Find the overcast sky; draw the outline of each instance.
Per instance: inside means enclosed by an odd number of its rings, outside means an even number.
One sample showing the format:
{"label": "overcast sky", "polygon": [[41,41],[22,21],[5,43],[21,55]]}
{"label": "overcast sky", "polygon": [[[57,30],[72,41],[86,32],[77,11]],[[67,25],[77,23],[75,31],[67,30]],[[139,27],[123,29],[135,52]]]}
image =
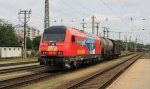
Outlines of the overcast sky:
{"label": "overcast sky", "polygon": [[[77,28],[82,30],[81,23],[83,18],[84,18],[86,23],[86,32],[90,32],[91,34],[91,18],[94,14],[95,16],[96,22],[100,22],[100,33],[103,37],[102,31],[102,27],[108,26],[106,27],[110,28],[110,38],[117,39],[119,38],[119,34],[115,32],[123,32],[121,35],[121,39],[125,41],[125,36],[128,36],[128,41],[130,36],[132,37],[131,41],[135,41],[136,36],[138,38],[138,42],[142,42],[142,40],[145,44],[150,43],[150,36],[149,38],[150,30],[150,4],[149,6],[150,1],[148,0],[50,0],[49,4],[50,6],[50,17],[51,25],[64,25]],[[21,23],[18,19],[18,13],[20,9],[23,10],[27,10],[31,9],[32,11],[31,17],[29,22],[28,25],[34,27],[38,28],[42,33],[44,29],[44,1],[46,0],[0,0],[0,18],[2,18],[8,21],[14,25],[18,24],[22,24]],[[132,16],[133,20],[131,22],[131,18]],[[106,21],[106,18],[108,18],[108,21]],[[62,18],[62,23],[61,21]],[[145,20],[142,19],[147,19]]]}

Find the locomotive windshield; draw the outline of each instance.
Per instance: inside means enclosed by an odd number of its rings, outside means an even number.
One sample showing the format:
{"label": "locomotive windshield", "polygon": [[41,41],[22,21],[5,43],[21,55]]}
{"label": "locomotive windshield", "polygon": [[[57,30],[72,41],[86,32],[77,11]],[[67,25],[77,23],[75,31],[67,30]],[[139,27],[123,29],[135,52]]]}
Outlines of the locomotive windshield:
{"label": "locomotive windshield", "polygon": [[60,26],[53,26],[55,27],[51,27],[45,30],[43,36],[44,34],[43,39],[43,41],[46,42],[50,41],[59,42],[64,42],[66,33],[66,27]]}

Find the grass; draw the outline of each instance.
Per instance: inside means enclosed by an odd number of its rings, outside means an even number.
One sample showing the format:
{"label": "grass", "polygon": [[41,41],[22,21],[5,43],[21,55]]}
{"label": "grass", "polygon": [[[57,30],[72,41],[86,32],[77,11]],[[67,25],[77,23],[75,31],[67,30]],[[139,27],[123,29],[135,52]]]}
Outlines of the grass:
{"label": "grass", "polygon": [[124,51],[122,51],[121,54],[122,55],[130,54],[134,52]]}
{"label": "grass", "polygon": [[0,64],[10,63],[14,63],[25,62],[37,61],[39,59],[36,57],[31,57],[29,58],[24,59],[22,58],[14,58],[4,59],[0,59]]}

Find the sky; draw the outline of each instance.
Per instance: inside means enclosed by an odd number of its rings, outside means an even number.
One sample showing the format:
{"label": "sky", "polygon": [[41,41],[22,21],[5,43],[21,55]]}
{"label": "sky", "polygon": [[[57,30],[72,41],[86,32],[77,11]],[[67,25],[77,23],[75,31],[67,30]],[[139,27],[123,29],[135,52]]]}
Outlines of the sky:
{"label": "sky", "polygon": [[[98,22],[100,23],[99,28],[99,33],[102,37],[103,35],[103,28],[101,27],[106,27],[110,28],[109,38],[114,39],[119,39],[119,35],[118,32],[121,32],[121,39],[126,41],[126,37],[129,42],[130,37],[131,35],[131,41],[135,42],[136,37],[138,39],[138,43],[150,44],[150,36],[149,38],[150,30],[150,4],[149,6],[150,1],[148,0],[49,0],[50,10],[50,24],[51,26],[56,25],[63,25],[80,29],[82,29],[82,25],[81,24],[83,19],[85,19],[86,25],[85,31],[90,33],[92,32],[91,27],[92,29],[92,18],[93,14],[96,18],[95,19],[96,24]],[[42,32],[44,31],[44,8],[45,0],[0,0],[0,19],[4,19],[13,24],[13,25],[22,24],[19,20],[18,17],[18,12],[21,10],[29,10],[31,9],[32,11],[28,25],[34,27],[38,29]],[[132,21],[131,19],[132,16]]]}

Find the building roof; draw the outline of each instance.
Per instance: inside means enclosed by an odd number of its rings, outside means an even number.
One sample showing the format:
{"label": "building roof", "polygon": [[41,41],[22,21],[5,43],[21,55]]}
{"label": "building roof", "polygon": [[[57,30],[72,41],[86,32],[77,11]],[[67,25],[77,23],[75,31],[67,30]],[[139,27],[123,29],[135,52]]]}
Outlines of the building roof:
{"label": "building roof", "polygon": [[1,47],[23,47],[21,46],[0,46]]}
{"label": "building roof", "polygon": [[16,28],[23,28],[23,25],[18,24],[18,25],[13,26]]}

